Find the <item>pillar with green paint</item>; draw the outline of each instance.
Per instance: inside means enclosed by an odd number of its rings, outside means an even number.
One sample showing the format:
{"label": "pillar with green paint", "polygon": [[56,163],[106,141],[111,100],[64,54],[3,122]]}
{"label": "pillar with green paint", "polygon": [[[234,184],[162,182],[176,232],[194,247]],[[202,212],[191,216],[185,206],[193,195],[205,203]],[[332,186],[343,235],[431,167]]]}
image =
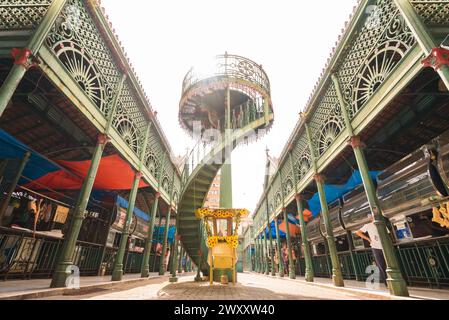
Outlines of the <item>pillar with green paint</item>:
{"label": "pillar with green paint", "polygon": [[306,130],[309,146],[310,151],[315,174],[314,180],[315,180],[319,195],[321,210],[321,218],[323,219],[326,231],[326,240],[329,250],[332,266],[332,277],[334,285],[338,287],[343,287],[344,283],[339,259],[337,251],[333,229],[330,219],[329,210],[326,197],[324,186],[324,176],[320,174],[319,175],[317,161],[310,131],[310,129],[307,123],[305,123]]}
{"label": "pillar with green paint", "polygon": [[108,135],[111,129],[113,121],[124,84],[127,76],[123,75],[120,83],[118,87],[116,95],[112,103],[110,114],[108,116],[107,123],[105,127],[104,133],[99,135],[95,149],[91,161],[86,178],[85,178],[75,206],[72,213],[72,221],[69,229],[64,238],[64,242],[52,280],[51,285],[52,288],[59,288],[67,286],[67,281],[72,274],[73,262],[74,254],[78,238],[84,218],[84,216],[93,187],[100,162],[106,145],[109,141]]}
{"label": "pillar with green paint", "polygon": [[339,102],[341,106],[342,113],[350,139],[349,143],[352,147],[361,176],[366,195],[374,218],[374,224],[377,228],[382,246],[387,268],[386,272],[388,276],[387,282],[391,295],[402,296],[409,296],[407,285],[401,273],[398,260],[394,251],[393,243],[388,233],[387,227],[379,203],[373,181],[372,181],[365,155],[363,151],[363,144],[360,137],[356,136],[349,116],[347,104],[343,97],[339,81],[334,73],[331,77],[334,84]]}
{"label": "pillar with green paint", "polygon": [[28,69],[35,63],[34,59],[34,55],[37,55],[59,15],[68,1],[66,0],[53,0],[41,22],[34,33],[26,47],[16,50],[15,62],[0,88],[0,117],[2,116],[16,90]]}
{"label": "pillar with green paint", "polygon": [[142,174],[141,172],[144,166],[146,151],[149,139],[151,124],[151,122],[148,122],[142,147],[140,156],[138,172],[135,175],[133,182],[132,187],[129,198],[129,202],[126,215],[125,223],[123,229],[122,236],[120,240],[119,249],[117,253],[114,261],[114,265],[112,275],[112,281],[121,281],[123,277],[123,262],[125,253],[127,248],[129,235],[129,231],[134,213],[135,203],[136,201],[140,183],[142,178]]}
{"label": "pillar with green paint", "polygon": [[275,222],[276,234],[277,251],[279,266],[279,275],[280,277],[284,277],[284,271],[282,257],[281,249],[282,249],[281,245],[280,232],[279,227],[278,218],[277,215],[274,219]]}

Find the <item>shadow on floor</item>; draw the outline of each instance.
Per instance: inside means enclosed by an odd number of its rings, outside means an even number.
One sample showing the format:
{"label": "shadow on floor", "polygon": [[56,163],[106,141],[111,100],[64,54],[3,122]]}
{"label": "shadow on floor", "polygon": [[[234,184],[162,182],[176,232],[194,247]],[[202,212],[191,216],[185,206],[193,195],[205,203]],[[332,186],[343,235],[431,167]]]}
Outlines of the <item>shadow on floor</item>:
{"label": "shadow on floor", "polygon": [[244,286],[240,284],[232,285],[234,284],[225,285],[215,284],[211,286],[207,283],[186,282],[184,283],[171,284],[158,291],[158,299],[165,300],[248,300],[324,300],[311,297],[300,295],[283,294],[266,289]]}

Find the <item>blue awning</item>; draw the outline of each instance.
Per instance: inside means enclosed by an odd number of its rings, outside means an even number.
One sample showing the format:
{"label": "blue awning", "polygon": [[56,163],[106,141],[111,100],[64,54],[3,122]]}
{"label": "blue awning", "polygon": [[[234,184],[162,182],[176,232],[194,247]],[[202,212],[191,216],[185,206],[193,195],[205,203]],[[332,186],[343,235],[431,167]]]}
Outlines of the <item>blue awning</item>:
{"label": "blue awning", "polygon": [[[164,226],[158,227],[160,226],[155,226],[153,236],[153,243],[163,243],[164,231],[165,233],[165,228]],[[168,236],[168,240],[169,244],[173,244],[175,237],[176,232],[176,228],[175,226],[171,226],[169,227]]]}
{"label": "blue awning", "polygon": [[[273,220],[270,225],[271,227],[271,233],[272,239],[277,239],[275,223]],[[279,235],[281,239],[285,239],[286,237],[286,233],[285,233],[281,230],[279,230]],[[265,234],[268,238],[269,236],[269,230],[268,225],[265,229]]]}
{"label": "blue awning", "polygon": [[[149,215],[138,208],[136,207],[134,207],[134,214],[138,217],[144,220],[144,221],[148,222],[150,221],[150,217]],[[127,200],[119,196],[117,196],[117,200],[116,200],[118,205],[123,208],[128,209],[129,203]]]}
{"label": "blue awning", "polygon": [[[324,186],[327,203],[329,204],[335,201],[340,198],[347,193],[355,189],[363,184],[360,172],[356,169],[346,184],[342,185],[326,185]],[[320,214],[321,208],[319,194],[317,193],[308,201],[309,209],[313,214],[314,218]],[[373,181],[376,179],[380,172],[376,171],[372,171],[370,174]]]}

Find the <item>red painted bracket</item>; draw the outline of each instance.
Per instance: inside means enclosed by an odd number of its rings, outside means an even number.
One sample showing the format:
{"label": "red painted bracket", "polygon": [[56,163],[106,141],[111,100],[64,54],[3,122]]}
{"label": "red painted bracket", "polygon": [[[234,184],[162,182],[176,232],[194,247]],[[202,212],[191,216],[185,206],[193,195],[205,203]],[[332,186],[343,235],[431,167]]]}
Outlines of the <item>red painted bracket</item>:
{"label": "red painted bracket", "polygon": [[432,49],[432,50],[428,57],[422,61],[422,64],[426,67],[430,67],[437,71],[444,65],[448,65],[449,67],[449,50],[441,47],[439,47]]}
{"label": "red painted bracket", "polygon": [[38,65],[38,61],[35,58],[31,50],[27,48],[13,48],[11,51],[11,55],[13,56],[15,65],[21,65],[27,69],[34,67]]}

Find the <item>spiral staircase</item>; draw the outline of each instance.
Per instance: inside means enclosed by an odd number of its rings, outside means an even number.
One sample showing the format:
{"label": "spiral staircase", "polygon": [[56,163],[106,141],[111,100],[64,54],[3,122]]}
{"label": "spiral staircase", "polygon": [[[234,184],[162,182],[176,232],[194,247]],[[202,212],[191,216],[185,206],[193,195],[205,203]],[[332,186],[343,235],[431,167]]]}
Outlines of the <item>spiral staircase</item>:
{"label": "spiral staircase", "polygon": [[[261,66],[246,58],[239,56],[226,54],[216,57],[214,72],[201,74],[193,69],[187,74],[184,80],[179,113],[179,119],[181,126],[198,140],[198,144],[189,154],[185,161],[183,189],[178,204],[178,233],[182,244],[187,253],[206,276],[208,273],[206,236],[202,220],[196,218],[195,211],[205,203],[209,190],[217,174],[223,165],[237,145],[250,142],[259,138],[270,128],[274,120],[274,115],[271,101],[269,80]],[[220,137],[211,142],[207,139],[208,135],[217,137],[218,132]]]}

